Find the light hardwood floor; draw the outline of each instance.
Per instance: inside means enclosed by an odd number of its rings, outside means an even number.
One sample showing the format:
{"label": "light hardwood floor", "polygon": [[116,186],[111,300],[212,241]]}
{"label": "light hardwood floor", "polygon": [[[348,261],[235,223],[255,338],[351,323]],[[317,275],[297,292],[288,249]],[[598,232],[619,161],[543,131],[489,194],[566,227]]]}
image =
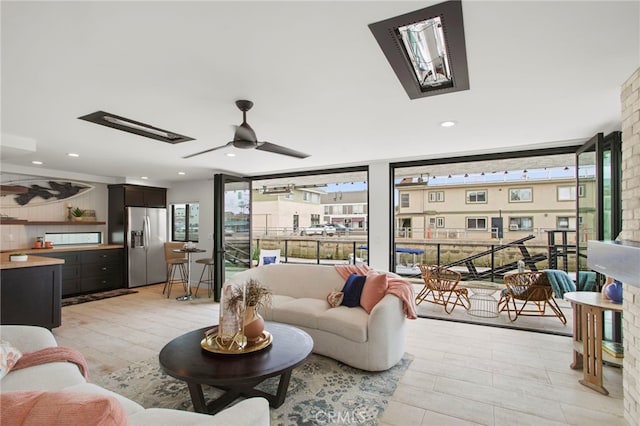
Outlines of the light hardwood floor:
{"label": "light hardwood floor", "polygon": [[[415,358],[400,383],[380,421],[380,425],[576,425],[624,425],[621,370],[613,367],[604,367],[604,382],[611,395],[604,396],[578,384],[583,372],[570,369],[572,341],[567,337],[435,320],[419,319],[407,322],[408,333],[406,351]],[[75,347],[85,355],[90,369],[90,379],[125,367],[129,364],[154,357],[169,340],[185,332],[217,322],[218,306],[200,289],[199,298],[192,301],[177,301],[177,286],[169,299],[162,295],[162,285],[137,288],[138,293],[62,308],[62,326],[53,330],[60,345]]]}

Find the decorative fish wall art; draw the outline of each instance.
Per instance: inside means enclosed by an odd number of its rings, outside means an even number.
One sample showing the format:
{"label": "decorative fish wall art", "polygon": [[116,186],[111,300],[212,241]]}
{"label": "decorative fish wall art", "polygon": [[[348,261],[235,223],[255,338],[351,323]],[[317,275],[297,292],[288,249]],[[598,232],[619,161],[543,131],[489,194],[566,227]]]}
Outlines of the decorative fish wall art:
{"label": "decorative fish wall art", "polygon": [[91,185],[84,183],[69,181],[61,182],[51,181],[37,181],[23,182],[19,183],[15,182],[11,183],[12,188],[23,187],[24,191],[20,194],[2,195],[2,204],[6,206],[15,205],[21,206],[47,203],[70,199],[87,192],[95,188]]}

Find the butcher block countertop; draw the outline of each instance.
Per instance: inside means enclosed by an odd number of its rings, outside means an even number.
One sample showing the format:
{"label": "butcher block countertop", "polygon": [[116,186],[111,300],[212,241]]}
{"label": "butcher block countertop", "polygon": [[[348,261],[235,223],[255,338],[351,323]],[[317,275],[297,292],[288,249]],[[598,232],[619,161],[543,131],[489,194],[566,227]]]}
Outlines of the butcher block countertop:
{"label": "butcher block countertop", "polygon": [[60,246],[52,248],[29,248],[17,249],[2,251],[2,254],[17,253],[24,253],[32,255],[46,256],[46,253],[64,252],[73,251],[104,250],[102,249],[121,249],[125,246],[118,244],[95,244],[93,245],[80,245]]}
{"label": "butcher block countertop", "polygon": [[[101,244],[99,245],[78,245],[65,247],[34,249],[36,248],[10,250],[0,253],[0,269],[11,269],[60,264],[64,263],[63,259],[47,257],[47,253],[51,253],[77,251],[102,250],[111,249],[122,249],[124,246],[117,244]],[[24,253],[29,255],[27,261],[10,261],[8,256],[12,253]]]}
{"label": "butcher block countertop", "polygon": [[63,264],[64,260],[62,259],[37,256],[29,254],[27,261],[9,261],[9,253],[2,253],[0,257],[0,270],[35,267],[42,266],[47,266],[59,264]]}

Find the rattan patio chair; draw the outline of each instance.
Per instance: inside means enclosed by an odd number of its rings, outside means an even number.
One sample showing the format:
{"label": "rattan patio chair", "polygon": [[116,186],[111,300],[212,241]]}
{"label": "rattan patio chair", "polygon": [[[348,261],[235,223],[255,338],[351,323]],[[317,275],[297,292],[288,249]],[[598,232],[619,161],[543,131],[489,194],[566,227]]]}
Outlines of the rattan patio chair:
{"label": "rattan patio chair", "polygon": [[[505,275],[504,281],[507,288],[502,291],[498,306],[499,311],[502,312],[506,310],[510,320],[515,321],[520,316],[531,316],[558,317],[563,324],[566,324],[566,318],[555,300],[553,296],[553,290],[550,284],[546,273],[542,271],[529,271]],[[548,307],[551,312],[546,311]]]}
{"label": "rattan patio chair", "polygon": [[468,295],[468,290],[465,288],[458,288],[457,285],[461,278],[461,274],[457,272],[443,267],[418,264],[423,279],[425,284],[423,288],[416,297],[416,304],[418,305],[424,301],[436,304],[443,306],[446,313],[450,314],[456,306],[461,306],[468,311],[470,305]]}

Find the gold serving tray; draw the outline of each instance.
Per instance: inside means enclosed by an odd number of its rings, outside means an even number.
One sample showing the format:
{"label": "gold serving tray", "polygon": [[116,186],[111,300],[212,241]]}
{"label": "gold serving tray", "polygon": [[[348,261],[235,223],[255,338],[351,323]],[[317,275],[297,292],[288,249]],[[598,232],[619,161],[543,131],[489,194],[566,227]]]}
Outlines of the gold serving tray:
{"label": "gold serving tray", "polygon": [[244,349],[240,349],[234,348],[230,349],[220,346],[215,340],[215,334],[210,334],[201,340],[201,347],[207,351],[219,354],[242,354],[249,353],[261,350],[267,347],[272,343],[273,337],[269,332],[265,330],[257,341],[248,342]]}

